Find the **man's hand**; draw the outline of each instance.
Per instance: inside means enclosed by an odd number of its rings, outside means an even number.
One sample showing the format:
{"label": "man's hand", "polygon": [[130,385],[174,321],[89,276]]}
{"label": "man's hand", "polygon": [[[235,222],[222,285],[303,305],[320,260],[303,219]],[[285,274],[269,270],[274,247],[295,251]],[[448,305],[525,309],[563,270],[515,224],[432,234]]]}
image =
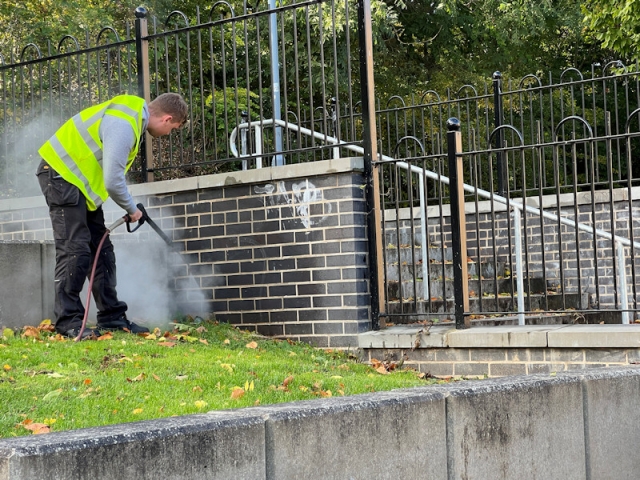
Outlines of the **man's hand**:
{"label": "man's hand", "polygon": [[139,221],[142,216],[143,216],[142,212],[138,209],[136,209],[136,211],[132,214],[128,214],[129,218],[129,219],[131,223]]}

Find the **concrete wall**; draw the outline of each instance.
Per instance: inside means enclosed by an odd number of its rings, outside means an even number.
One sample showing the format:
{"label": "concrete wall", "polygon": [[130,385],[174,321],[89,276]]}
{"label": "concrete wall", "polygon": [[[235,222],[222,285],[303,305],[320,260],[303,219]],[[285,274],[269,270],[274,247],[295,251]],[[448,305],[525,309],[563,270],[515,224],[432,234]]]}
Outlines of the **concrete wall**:
{"label": "concrete wall", "polygon": [[613,368],[577,373],[471,381],[386,392],[227,411],[4,440],[0,440],[0,480],[35,479],[188,479],[388,479],[398,478],[465,479],[624,480],[637,478],[640,462],[636,447],[640,441],[640,410],[636,406],[640,388],[640,368]]}

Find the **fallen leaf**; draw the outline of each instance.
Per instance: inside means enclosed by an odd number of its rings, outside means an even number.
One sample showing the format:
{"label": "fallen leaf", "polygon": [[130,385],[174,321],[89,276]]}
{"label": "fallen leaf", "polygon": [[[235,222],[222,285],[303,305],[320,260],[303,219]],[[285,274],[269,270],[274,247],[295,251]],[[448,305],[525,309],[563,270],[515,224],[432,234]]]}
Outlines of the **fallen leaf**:
{"label": "fallen leaf", "polygon": [[3,337],[8,338],[14,337],[14,331],[10,328],[4,328],[2,333]]}
{"label": "fallen leaf", "polygon": [[113,339],[113,335],[112,332],[108,331],[107,332],[97,338],[97,340],[102,341],[109,340]]}
{"label": "fallen leaf", "polygon": [[195,406],[200,409],[205,407],[207,406],[207,402],[200,400],[198,400],[194,402],[194,404]]}
{"label": "fallen leaf", "polygon": [[46,375],[51,378],[64,378],[64,375],[61,374],[56,372],[50,372],[52,373],[47,373]]}
{"label": "fallen leaf", "polygon": [[385,367],[383,366],[381,366],[375,369],[378,373],[383,374],[387,374],[389,373]]}
{"label": "fallen leaf", "polygon": [[230,373],[233,373],[233,367],[235,367],[235,365],[222,363],[221,365],[220,363],[221,368],[225,369],[226,370]]}
{"label": "fallen leaf", "polygon": [[88,378],[83,381],[84,385],[88,385],[92,383],[92,380],[89,378]]}
{"label": "fallen leaf", "polygon": [[200,343],[204,343],[202,344],[208,345],[208,341],[205,339],[201,339],[203,338],[199,339]]}
{"label": "fallen leaf", "polygon": [[175,346],[176,344],[175,342],[165,341],[161,342],[158,342],[158,345],[170,348]]}
{"label": "fallen leaf", "polygon": [[42,399],[44,401],[51,400],[49,399],[55,398],[61,394],[63,390],[61,389],[57,389],[47,393]]}
{"label": "fallen leaf", "polygon": [[152,374],[152,376],[156,381],[160,382],[161,380],[161,379],[158,375],[154,374]]}
{"label": "fallen leaf", "polygon": [[128,378],[127,379],[128,382],[138,382],[143,380],[146,378],[146,374],[143,372],[140,373],[140,374],[132,379]]}
{"label": "fallen leaf", "polygon": [[196,386],[192,388],[192,391],[197,392],[202,392],[203,390],[200,386]]}
{"label": "fallen leaf", "polygon": [[228,345],[229,343],[230,345],[230,341],[229,339],[225,339],[223,342],[223,343]]}
{"label": "fallen leaf", "polygon": [[22,426],[24,427],[24,428],[31,431],[34,434],[42,434],[49,433],[50,431],[50,427],[44,423],[30,423]]}
{"label": "fallen leaf", "polygon": [[174,378],[179,381],[184,381],[182,380],[188,379],[188,376],[186,375],[178,375]]}
{"label": "fallen leaf", "polygon": [[231,399],[238,399],[242,397],[245,393],[245,392],[242,388],[238,387],[234,387],[234,388],[231,395]]}
{"label": "fallen leaf", "polygon": [[246,343],[246,348],[255,349],[259,346],[258,345],[257,342],[253,341],[247,344]]}
{"label": "fallen leaf", "polygon": [[22,335],[22,337],[27,337],[38,338],[40,334],[37,328],[36,328],[32,326],[26,326]]}
{"label": "fallen leaf", "polygon": [[8,364],[5,364],[3,367],[5,371],[9,371],[13,368]]}
{"label": "fallen leaf", "polygon": [[141,408],[137,408],[132,411],[132,413],[135,415],[137,415],[143,412],[143,409]]}

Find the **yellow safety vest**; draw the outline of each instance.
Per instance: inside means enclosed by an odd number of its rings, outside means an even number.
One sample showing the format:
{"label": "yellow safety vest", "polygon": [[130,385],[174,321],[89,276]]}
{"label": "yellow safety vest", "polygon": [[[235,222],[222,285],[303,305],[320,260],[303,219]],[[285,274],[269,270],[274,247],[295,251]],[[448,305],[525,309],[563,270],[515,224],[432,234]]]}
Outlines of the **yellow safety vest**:
{"label": "yellow safety vest", "polygon": [[103,146],[99,133],[101,122],[105,115],[111,115],[128,121],[133,129],[136,140],[135,146],[130,152],[125,171],[129,170],[138,152],[142,130],[144,99],[131,95],[120,95],[104,103],[84,109],[66,122],[39,150],[40,156],[65,180],[78,187],[85,196],[88,210],[94,211],[109,197],[105,186],[102,166]]}

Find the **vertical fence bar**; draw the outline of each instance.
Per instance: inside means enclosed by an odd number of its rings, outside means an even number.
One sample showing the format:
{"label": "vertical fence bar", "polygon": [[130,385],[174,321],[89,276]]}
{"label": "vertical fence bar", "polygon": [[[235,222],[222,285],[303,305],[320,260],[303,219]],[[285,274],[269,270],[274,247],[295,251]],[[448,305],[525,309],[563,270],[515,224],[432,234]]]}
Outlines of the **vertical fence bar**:
{"label": "vertical fence bar", "polygon": [[448,159],[450,183],[451,231],[453,256],[455,319],[457,329],[470,328],[470,318],[464,314],[469,311],[469,288],[467,268],[467,249],[466,224],[464,206],[464,184],[461,139],[460,121],[455,118],[449,118],[447,122],[447,133]]}
{"label": "vertical fence bar", "polygon": [[505,197],[506,179],[506,170],[503,158],[503,153],[499,150],[503,148],[504,138],[502,129],[498,128],[502,125],[503,116],[501,84],[502,74],[496,70],[493,75],[494,110],[494,128],[496,132],[495,149],[497,150],[496,155],[497,178],[498,194]]}
{"label": "vertical fence bar", "polygon": [[384,304],[384,279],[382,273],[382,237],[377,233],[381,225],[380,206],[380,193],[378,167],[373,163],[378,159],[375,114],[374,79],[373,72],[373,51],[371,9],[370,0],[358,0],[358,22],[362,115],[364,159],[364,170],[366,186],[366,202],[369,251],[369,264],[372,328],[377,329],[383,326],[380,320],[380,313]]}
{"label": "vertical fence bar", "polygon": [[[138,93],[148,104],[150,101],[150,74],[149,69],[148,36],[148,31],[147,10],[143,7],[138,7],[135,11],[136,20],[135,21],[136,53],[138,84]],[[153,170],[154,166],[154,161],[152,151],[152,141],[150,133],[146,132],[140,147],[142,154],[142,180],[148,182],[153,182],[154,178]]]}

